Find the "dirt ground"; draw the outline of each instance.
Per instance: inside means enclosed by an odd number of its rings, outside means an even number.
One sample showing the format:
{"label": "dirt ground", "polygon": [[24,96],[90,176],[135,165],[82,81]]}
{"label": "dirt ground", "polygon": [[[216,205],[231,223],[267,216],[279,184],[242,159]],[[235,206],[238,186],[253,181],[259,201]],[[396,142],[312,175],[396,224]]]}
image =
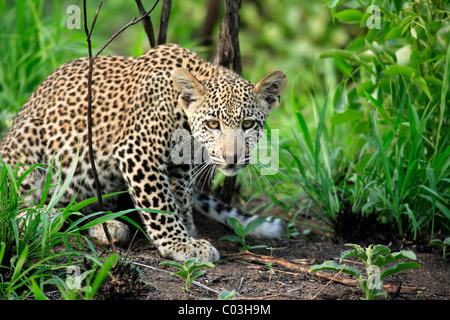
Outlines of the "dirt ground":
{"label": "dirt ground", "polygon": [[[238,253],[239,244],[218,240],[223,236],[233,234],[231,230],[214,222],[203,219],[197,219],[196,223],[199,230],[199,238],[207,239],[214,244],[221,254],[221,259],[214,269],[204,268],[207,272],[190,287],[188,293],[183,290],[184,280],[179,277],[170,275],[171,272],[177,272],[175,268],[158,264],[164,260],[148,241],[140,241],[134,245],[127,259],[128,263],[140,270],[151,284],[142,283],[136,275],[129,281],[122,275],[112,283],[105,283],[99,293],[98,299],[169,300],[202,300],[206,299],[217,300],[220,293],[224,291],[235,291],[234,299],[248,300],[358,300],[364,297],[362,290],[354,279],[344,274],[340,274],[333,280],[329,280],[337,273],[331,272],[321,276],[308,273],[309,266],[320,264],[327,260],[338,260],[341,252],[350,248],[345,246],[346,239],[336,240],[321,232],[313,231],[305,237],[297,239],[263,240],[249,239],[249,245],[263,244],[277,249],[272,251],[265,249],[255,249],[249,254]],[[429,246],[424,242],[398,241],[390,246],[393,252],[403,249],[414,251],[421,268],[407,270],[388,277],[384,282],[388,293],[387,297],[378,297],[382,300],[450,300],[450,261],[443,258],[441,249]],[[123,257],[127,248],[119,248]],[[347,261],[357,268],[361,266],[354,262]],[[272,262],[272,275],[267,261]]]}

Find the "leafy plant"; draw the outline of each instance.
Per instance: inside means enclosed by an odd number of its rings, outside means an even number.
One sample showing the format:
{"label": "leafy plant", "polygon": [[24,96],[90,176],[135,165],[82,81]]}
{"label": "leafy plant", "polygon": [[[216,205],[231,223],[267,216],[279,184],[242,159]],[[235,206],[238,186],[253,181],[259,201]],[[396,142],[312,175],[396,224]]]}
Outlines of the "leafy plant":
{"label": "leafy plant", "polygon": [[111,269],[115,266],[119,259],[119,255],[117,253],[113,253],[104,261],[101,264],[97,259],[93,260],[94,264],[92,268],[87,270],[80,274],[72,273],[68,273],[65,280],[59,277],[55,277],[47,281],[48,284],[55,285],[65,300],[93,300],[98,291],[99,288],[104,281]]}
{"label": "leafy plant", "polygon": [[228,235],[221,238],[220,240],[226,240],[234,242],[240,242],[241,246],[238,251],[243,251],[258,248],[265,248],[265,245],[251,246],[247,244],[245,238],[250,234],[260,225],[268,221],[264,218],[258,217],[248,223],[245,227],[240,223],[240,221],[235,218],[227,218],[227,222],[233,229],[236,235]]}
{"label": "leafy plant", "polygon": [[[373,1],[329,1],[329,5],[335,18],[345,24],[356,25],[366,30],[361,36],[352,40],[344,50],[330,50],[322,54],[322,58],[332,58],[343,77],[334,94],[335,116],[330,120],[337,125],[352,124],[353,129],[349,138],[355,141],[356,150],[361,150],[354,159],[359,191],[346,185],[343,190],[355,208],[367,214],[376,213],[380,220],[396,227],[401,236],[406,225],[416,235],[424,227],[431,226],[431,236],[438,220],[440,226],[448,229],[450,218],[448,190],[450,171],[447,159],[450,151],[448,146],[450,135],[441,129],[449,126],[449,119],[445,116],[449,98],[450,58],[450,39],[449,34],[450,16],[443,2],[411,1],[402,2],[385,0],[372,5]],[[379,22],[377,26],[370,25],[374,7],[379,12]],[[364,198],[359,201],[355,195],[360,195]]]}
{"label": "leafy plant", "polygon": [[234,300],[237,294],[238,293],[234,290],[230,291],[224,291],[220,293],[218,299],[221,300]]}
{"label": "leafy plant", "polygon": [[439,239],[435,239],[431,240],[430,245],[441,247],[443,251],[443,259],[448,258],[446,257],[450,255],[450,252],[446,252],[447,247],[450,246],[450,237],[448,237],[443,241]]}
{"label": "leafy plant", "polygon": [[345,251],[341,253],[339,263],[345,259],[350,258],[357,258],[363,262],[365,266],[365,274],[353,267],[346,264],[340,266],[335,260],[326,261],[320,265],[315,265],[310,268],[310,272],[313,273],[322,270],[332,270],[346,273],[357,278],[360,285],[365,295],[365,300],[372,300],[378,296],[384,296],[388,294],[384,291],[382,291],[384,279],[391,275],[408,269],[421,267],[417,262],[404,262],[393,264],[393,263],[403,259],[417,260],[415,254],[411,251],[402,250],[399,252],[392,253],[388,247],[381,245],[370,245],[365,249],[358,245],[354,244],[346,244],[354,249]]}
{"label": "leafy plant", "polygon": [[193,258],[188,260],[183,264],[173,261],[164,261],[159,264],[162,265],[168,265],[179,269],[179,271],[175,273],[171,273],[172,275],[176,275],[184,279],[185,279],[185,286],[184,291],[188,292],[192,282],[199,277],[206,273],[206,270],[198,270],[206,267],[212,268],[216,268],[214,264],[208,261],[201,261],[197,258]]}
{"label": "leafy plant", "polygon": [[[322,104],[317,102],[323,93],[318,87],[311,102],[312,110],[301,108],[306,100],[292,91],[291,102],[294,113],[292,128],[294,139],[288,139],[280,145],[286,159],[280,161],[292,182],[302,187],[292,193],[291,201],[309,209],[319,217],[332,222],[338,218],[344,203],[348,203],[351,212],[362,216],[375,215],[378,221],[388,225],[400,235],[410,234],[415,238],[424,230],[430,231],[432,236],[436,229],[450,230],[449,192],[450,178],[450,131],[442,129],[450,126],[448,115],[450,67],[450,39],[449,34],[450,16],[444,2],[410,1],[337,1],[329,0],[328,4],[335,22],[357,32],[358,36],[350,41],[344,49],[330,49],[322,53],[320,57],[333,62],[340,74],[335,85],[329,86]],[[373,3],[380,14],[379,26],[369,29],[372,12],[368,9]]]}
{"label": "leafy plant", "polygon": [[[275,274],[275,270],[273,268],[273,264],[271,262],[267,262],[269,263],[266,263],[269,269],[267,272],[269,275],[268,289],[268,293],[270,293],[271,280],[273,275]],[[266,249],[270,250],[270,257],[271,259],[273,254],[273,250],[275,250],[276,249],[272,247]]]}
{"label": "leafy plant", "polygon": [[[90,220],[89,226],[93,226],[113,217],[117,217],[127,212],[120,212],[112,214],[96,213],[90,214],[72,223],[70,219],[80,217],[78,211],[96,199],[89,199],[74,205],[75,198],[66,208],[56,208],[57,203],[68,187],[77,165],[78,157],[75,157],[74,162],[68,173],[65,181],[60,180],[61,174],[54,178],[54,168],[52,164],[48,165],[39,164],[31,166],[26,170],[21,170],[23,165],[13,166],[5,164],[0,157],[0,204],[2,211],[0,218],[0,299],[22,299],[34,294],[36,299],[45,299],[44,286],[55,285],[59,288],[64,298],[77,298],[82,291],[72,291],[60,285],[63,281],[60,275],[65,275],[66,271],[83,259],[94,261],[93,269],[84,271],[83,275],[88,281],[96,273],[95,280],[89,285],[94,291],[85,291],[83,295],[84,299],[92,299],[99,284],[99,274],[93,271],[98,269],[103,270],[111,263],[97,258],[97,253],[89,238],[84,236],[80,232],[85,229],[87,224],[81,225],[81,221]],[[47,176],[45,185],[26,194],[21,194],[20,187],[23,182],[35,170],[41,170]],[[33,192],[41,192],[41,197],[38,203],[32,203],[26,198]],[[50,197],[50,188],[54,189]],[[70,226],[63,230],[65,224]],[[64,248],[63,252],[57,248]]]}

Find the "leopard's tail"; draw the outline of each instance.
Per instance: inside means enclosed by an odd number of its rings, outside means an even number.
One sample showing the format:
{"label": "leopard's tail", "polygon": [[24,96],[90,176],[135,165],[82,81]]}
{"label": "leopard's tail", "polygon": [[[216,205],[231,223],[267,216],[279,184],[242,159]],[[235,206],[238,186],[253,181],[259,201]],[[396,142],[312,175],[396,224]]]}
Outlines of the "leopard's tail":
{"label": "leopard's tail", "polygon": [[[257,218],[257,215],[251,215],[231,206],[208,194],[200,192],[196,192],[195,195],[194,208],[199,212],[206,216],[227,226],[229,226],[227,222],[227,218],[236,218],[244,227]],[[277,218],[267,217],[265,222],[258,226],[251,235],[260,238],[272,239],[281,237],[285,231],[286,225],[282,220]]]}

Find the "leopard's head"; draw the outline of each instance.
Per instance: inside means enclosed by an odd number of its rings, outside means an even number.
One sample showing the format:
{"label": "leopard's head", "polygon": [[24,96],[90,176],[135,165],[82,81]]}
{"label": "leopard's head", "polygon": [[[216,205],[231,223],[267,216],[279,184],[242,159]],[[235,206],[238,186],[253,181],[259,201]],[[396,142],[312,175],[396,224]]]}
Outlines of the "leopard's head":
{"label": "leopard's head", "polygon": [[177,69],[174,73],[173,78],[174,84],[179,93],[178,102],[183,108],[187,116],[193,136],[199,140],[208,153],[211,162],[226,175],[231,176],[235,175],[249,163],[251,152],[261,137],[268,116],[278,106],[280,97],[286,86],[286,76],[284,72],[276,70],[270,73],[257,83],[253,84],[233,74],[222,75],[201,83],[191,73],[184,69]]}

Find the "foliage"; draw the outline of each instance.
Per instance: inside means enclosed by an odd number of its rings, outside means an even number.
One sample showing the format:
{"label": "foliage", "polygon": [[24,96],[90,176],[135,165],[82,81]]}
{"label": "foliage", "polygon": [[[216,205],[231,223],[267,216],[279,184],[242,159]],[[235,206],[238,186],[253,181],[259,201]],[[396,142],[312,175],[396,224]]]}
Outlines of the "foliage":
{"label": "foliage", "polygon": [[237,293],[234,289],[231,291],[224,291],[220,293],[218,299],[221,300],[235,300],[235,295],[236,297]]}
{"label": "foliage", "polygon": [[365,275],[355,268],[346,264],[342,265],[338,265],[334,260],[326,261],[320,265],[315,265],[310,268],[310,272],[313,273],[322,270],[332,270],[346,273],[357,278],[361,288],[364,292],[366,300],[372,300],[378,296],[384,296],[388,294],[382,290],[384,279],[389,276],[402,271],[413,268],[420,268],[419,264],[415,262],[404,262],[393,264],[393,263],[403,259],[416,260],[415,254],[411,251],[402,250],[399,252],[392,253],[388,247],[381,245],[370,245],[365,249],[358,245],[354,244],[346,244],[354,249],[342,252],[340,258],[340,262],[348,258],[357,258],[363,262],[365,266]]}
{"label": "foliage", "polygon": [[375,5],[380,11],[380,28],[369,28],[373,12],[368,9],[372,1],[327,1],[335,20],[356,35],[344,49],[331,49],[322,53],[320,58],[333,61],[342,78],[336,85],[330,85],[322,98],[318,87],[311,100],[314,117],[311,122],[308,118],[309,109],[299,111],[304,101],[292,91],[290,101],[295,113],[292,125],[293,138],[280,140],[280,167],[291,180],[292,185],[301,185],[299,191],[285,183],[291,195],[282,199],[283,207],[291,211],[297,207],[301,210],[314,213],[332,226],[349,202],[352,213],[363,216],[376,215],[379,221],[389,225],[400,235],[411,233],[415,239],[421,231],[429,231],[432,237],[437,227],[447,233],[450,229],[449,193],[450,179],[450,140],[448,110],[449,101],[450,57],[450,17],[443,2],[411,1],[380,1]]}
{"label": "foliage", "polygon": [[228,235],[221,238],[220,240],[227,240],[233,242],[240,242],[241,246],[238,251],[243,251],[258,248],[264,248],[267,246],[263,245],[255,246],[251,246],[247,244],[245,238],[253,232],[260,225],[268,221],[264,218],[258,217],[251,221],[244,227],[240,222],[240,221],[235,218],[227,218],[227,222],[233,229],[236,235]]}
{"label": "foliage", "polygon": [[[276,206],[283,209],[290,224],[289,234],[295,236],[299,216],[308,228],[318,227],[307,222],[312,214],[333,226],[348,202],[353,213],[364,216],[376,215],[379,221],[391,225],[399,234],[412,233],[414,237],[423,232],[435,233],[440,228],[444,233],[450,230],[449,194],[450,178],[450,134],[448,117],[450,65],[449,32],[449,6],[445,1],[413,1],[382,0],[375,3],[380,10],[380,28],[367,28],[373,21],[372,1],[329,0],[325,1],[262,0],[245,2],[240,12],[241,20],[240,38],[245,78],[256,82],[268,71],[279,68],[286,71],[290,82],[280,106],[273,112],[266,126],[271,130],[279,130],[279,173],[272,176],[256,175],[252,182],[250,168],[238,176],[241,189],[240,200],[249,202],[263,194],[268,201],[254,209],[270,210]],[[67,3],[38,0],[6,1],[0,4],[0,138],[9,126],[20,107],[44,78],[65,61],[87,54],[84,31],[66,29]],[[52,243],[62,243],[70,249],[67,235],[81,231],[83,221],[74,224],[63,233],[57,227],[68,221],[83,204],[72,204],[72,210],[61,209],[52,219],[48,207],[23,206],[24,218],[30,220],[28,235],[19,233],[14,206],[21,201],[14,188],[10,193],[2,183],[2,208],[9,207],[2,224],[0,252],[4,267],[14,255],[14,266],[33,266],[27,262],[42,257],[46,258]],[[179,43],[198,52],[206,58],[215,46],[200,46],[201,39],[195,38],[206,16],[204,1],[175,2],[172,7],[168,37],[169,41]],[[99,46],[137,13],[136,8],[123,1],[105,1],[97,26],[93,47]],[[140,55],[149,49],[143,28],[137,25],[111,43],[107,53],[123,55]],[[17,291],[17,284],[22,281],[22,288],[40,288],[49,273],[44,260],[43,265],[21,268],[42,276],[29,280],[16,274],[18,281],[5,297],[29,296],[30,290]],[[59,259],[71,263],[84,254],[72,250]],[[17,181],[14,168],[2,167],[2,177]],[[77,244],[81,251],[93,249],[88,239],[76,236],[86,242]],[[88,2],[88,11],[95,12],[97,1]],[[98,223],[106,220],[99,213],[91,217]],[[45,166],[37,165],[28,170],[51,170]],[[219,28],[217,24],[210,39],[217,39]],[[244,237],[236,235],[235,240],[246,246]]]}
{"label": "foliage", "polygon": [[441,247],[443,251],[443,259],[448,258],[446,257],[450,255],[450,252],[446,252],[447,247],[450,246],[450,237],[446,237],[443,241],[439,239],[432,239],[429,245]]}
{"label": "foliage", "polygon": [[65,25],[65,16],[62,15],[63,9],[59,0],[50,2],[29,0],[19,1],[7,1],[0,1],[0,49],[1,53],[0,58],[0,135],[1,137],[10,125],[18,110],[42,81],[60,65],[70,59],[84,55],[85,50],[81,51],[82,37],[75,33],[68,37],[64,35],[68,31]]}
{"label": "foliage", "polygon": [[[333,103],[336,115],[330,121],[338,126],[351,122],[353,129],[348,138],[363,146],[347,156],[356,171],[352,187],[344,186],[343,191],[345,197],[350,198],[355,211],[366,213],[375,212],[381,220],[396,226],[401,235],[405,223],[416,234],[422,227],[431,225],[431,234],[433,234],[436,220],[440,220],[448,230],[450,217],[448,188],[450,184],[449,147],[449,131],[441,128],[448,128],[449,120],[446,116],[450,73],[450,18],[444,7],[444,3],[423,1],[416,2],[382,1],[377,3],[381,21],[378,27],[371,28],[369,20],[373,12],[368,9],[371,1],[352,2],[343,0],[338,7],[335,1],[330,1],[334,16],[342,22],[370,27],[365,34],[356,38],[343,50],[334,49],[324,53],[322,58],[333,58],[336,66],[343,75],[343,79],[334,92]],[[362,14],[352,15],[356,10]],[[352,9],[338,9],[346,6]],[[347,175],[344,180],[353,178]]]}
{"label": "foliage", "polygon": [[188,292],[191,284],[194,280],[206,273],[206,270],[198,270],[205,267],[214,268],[215,266],[214,264],[208,261],[201,261],[197,258],[193,258],[188,260],[183,264],[173,261],[164,261],[159,264],[162,265],[168,265],[179,269],[180,271],[171,274],[176,275],[181,277],[181,278],[185,279],[185,291]]}
{"label": "foliage", "polygon": [[[15,167],[5,164],[0,157],[0,205],[1,209],[0,222],[0,299],[24,299],[33,294],[36,299],[46,299],[44,287],[55,286],[59,289],[64,299],[92,299],[105,276],[113,264],[111,258],[102,262],[89,238],[81,234],[81,231],[115,217],[123,215],[126,211],[106,214],[100,213],[94,213],[79,219],[79,210],[97,200],[94,198],[75,204],[75,199],[63,209],[55,207],[67,188],[75,171],[78,161],[77,157],[68,173],[65,181],[61,181],[52,165],[35,164],[19,175],[19,169],[22,165]],[[46,185],[22,195],[19,191],[21,185],[28,175],[32,175],[35,170],[41,170],[46,176]],[[61,277],[66,275],[68,271],[75,267],[81,269],[78,265],[81,261],[86,259],[92,261],[92,267],[76,277],[80,285],[84,279],[87,283],[85,287],[71,286],[65,281]],[[39,203],[33,203],[28,200],[32,193],[41,192],[41,198]],[[69,221],[74,218],[78,220],[75,222]],[[86,219],[90,222],[82,224]]]}
{"label": "foliage", "polygon": [[[29,295],[31,291],[24,291],[23,287],[36,288],[36,281],[51,277],[51,270],[63,269],[75,262],[74,258],[84,254],[71,250],[71,245],[67,237],[71,235],[78,236],[80,235],[60,232],[62,226],[72,213],[67,210],[61,211],[54,208],[55,201],[61,196],[67,186],[59,182],[57,186],[51,185],[52,175],[52,166],[46,169],[41,165],[34,165],[19,176],[18,171],[19,167],[14,168],[6,164],[0,159],[0,203],[2,211],[0,218],[0,258],[1,276],[0,293],[3,298],[18,298],[24,295]],[[28,195],[20,195],[19,189],[26,176],[30,175],[35,170],[47,170],[47,183],[43,188],[41,203],[36,205],[29,204],[26,199]],[[47,195],[51,187],[56,188],[49,202],[45,204]],[[66,252],[51,252],[58,244],[66,248]],[[38,189],[31,192],[38,192]]]}

